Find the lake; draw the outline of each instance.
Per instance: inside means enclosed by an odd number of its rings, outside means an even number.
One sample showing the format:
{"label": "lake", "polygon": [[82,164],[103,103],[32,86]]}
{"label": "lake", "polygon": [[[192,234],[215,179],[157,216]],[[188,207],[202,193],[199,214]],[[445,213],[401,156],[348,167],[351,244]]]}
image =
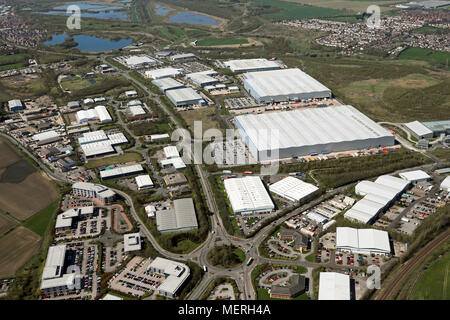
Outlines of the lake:
{"label": "lake", "polygon": [[[78,44],[75,48],[81,51],[90,52],[100,52],[120,49],[132,44],[132,38],[124,38],[117,40],[110,40],[88,35],[74,35],[73,37],[74,41]],[[43,42],[44,45],[49,46],[63,44],[68,35],[64,33],[62,34],[54,34],[50,40]]]}
{"label": "lake", "polygon": [[74,2],[65,5],[55,6],[52,10],[44,12],[32,12],[37,14],[56,15],[63,15],[70,16],[71,14],[65,12],[70,5],[76,5],[82,10],[96,11],[94,12],[81,12],[81,17],[84,18],[110,19],[119,20],[129,20],[128,13],[127,9],[123,6],[106,5],[94,3],[86,3]]}
{"label": "lake", "polygon": [[185,23],[194,24],[209,25],[213,25],[217,26],[221,24],[223,21],[203,14],[190,12],[181,12],[171,16],[168,20],[169,22],[174,23]]}
{"label": "lake", "polygon": [[163,16],[172,11],[172,10],[164,6],[157,4],[156,3],[155,10],[156,8],[155,12],[157,15],[161,15]]}

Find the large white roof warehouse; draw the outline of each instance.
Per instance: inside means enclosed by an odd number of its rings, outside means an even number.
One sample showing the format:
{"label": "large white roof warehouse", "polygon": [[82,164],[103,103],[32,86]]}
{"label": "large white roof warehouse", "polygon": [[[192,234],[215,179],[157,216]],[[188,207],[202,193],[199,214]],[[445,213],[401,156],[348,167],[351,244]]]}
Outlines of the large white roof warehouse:
{"label": "large white roof warehouse", "polygon": [[160,79],[170,77],[175,77],[182,74],[184,69],[180,69],[169,67],[165,68],[163,68],[145,71],[145,76],[149,78],[156,79]]}
{"label": "large white roof warehouse", "polygon": [[269,190],[282,197],[287,199],[291,201],[299,201],[303,198],[314,192],[319,189],[317,187],[311,184],[305,182],[299,179],[289,176],[275,183],[270,185]]}
{"label": "large white roof warehouse", "polygon": [[336,227],[336,249],[338,250],[354,252],[364,254],[387,254],[391,253],[391,250],[388,233],[385,231],[373,229],[357,229],[346,227]]}
{"label": "large white roof warehouse", "polygon": [[251,72],[243,74],[243,82],[244,86],[253,97],[261,104],[284,101],[317,98],[328,98],[332,96],[331,90],[326,87],[310,76],[296,67],[291,69],[287,69],[255,72]]}
{"label": "large white roof warehouse", "polygon": [[263,71],[280,69],[280,65],[274,61],[270,61],[266,59],[241,59],[239,60],[233,60],[225,61],[224,64],[227,68],[231,69],[232,72],[240,72],[259,71]]}
{"label": "large white roof warehouse", "polygon": [[159,211],[156,212],[156,218],[157,228],[159,232],[164,233],[168,233],[186,231],[198,228],[198,224],[196,216],[195,209],[192,198],[184,198],[180,199],[174,200],[173,204],[173,208]]}
{"label": "large white roof warehouse", "polygon": [[224,179],[224,185],[234,213],[249,214],[257,212],[269,212],[274,209],[274,205],[269,195],[260,178],[256,176],[251,177]]}
{"label": "large white roof warehouse", "polygon": [[204,100],[196,91],[191,88],[182,88],[180,89],[175,89],[166,91],[166,95],[176,106],[180,106],[194,104],[203,104]]}
{"label": "large white roof warehouse", "polygon": [[337,107],[313,108],[312,109],[270,113],[254,115],[241,115],[235,117],[235,124],[253,156],[259,161],[288,158],[307,155],[314,153],[345,151],[393,145],[395,141],[394,136],[387,130],[379,125],[352,106],[341,106]]}
{"label": "large white roof warehouse", "polygon": [[350,277],[347,275],[334,272],[321,272],[319,282],[319,293],[318,300],[350,300]]}

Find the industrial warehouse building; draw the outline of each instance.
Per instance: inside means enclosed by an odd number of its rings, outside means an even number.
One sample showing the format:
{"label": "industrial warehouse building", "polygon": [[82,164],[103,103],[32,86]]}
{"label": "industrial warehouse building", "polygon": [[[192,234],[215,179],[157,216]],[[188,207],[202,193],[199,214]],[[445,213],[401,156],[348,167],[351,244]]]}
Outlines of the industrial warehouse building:
{"label": "industrial warehouse building", "polygon": [[445,191],[450,192],[450,176],[447,176],[442,182],[440,188],[440,189]]}
{"label": "industrial warehouse building", "polygon": [[418,139],[424,139],[436,137],[440,136],[442,134],[446,134],[444,135],[450,134],[450,120],[444,120],[440,121],[436,121],[422,122],[416,121],[404,124],[404,127],[414,136]]}
{"label": "industrial warehouse building", "polygon": [[158,231],[162,233],[169,233],[187,231],[199,228],[196,216],[195,209],[192,198],[184,198],[182,199],[178,199],[173,201],[173,208],[168,209],[159,211],[156,212],[156,222]]}
{"label": "industrial warehouse building", "polygon": [[157,64],[158,62],[157,60],[153,59],[146,55],[141,55],[137,56],[133,56],[125,57],[123,59],[124,64],[130,68],[134,69],[147,67],[152,66]]}
{"label": "industrial warehouse building", "polygon": [[321,272],[319,282],[319,293],[318,300],[350,300],[350,277],[347,275],[334,272]]}
{"label": "industrial warehouse building", "polygon": [[58,245],[49,247],[46,262],[42,274],[42,279],[40,288],[43,294],[49,295],[54,294],[62,293],[66,293],[75,289],[75,280],[77,276],[72,273],[64,273],[66,266],[65,260],[66,256],[66,244],[61,244],[63,245]]}
{"label": "industrial warehouse building", "polygon": [[241,115],[235,117],[235,125],[239,130],[244,141],[253,157],[259,161],[289,158],[308,155],[314,153],[333,152],[364,149],[385,146],[392,146],[395,142],[394,136],[387,130],[379,125],[352,106],[341,106],[337,107],[330,107],[252,115]]}
{"label": "industrial warehouse building", "polygon": [[251,176],[251,177],[224,179],[224,186],[231,204],[234,214],[241,214],[264,213],[273,211],[275,207],[269,195],[260,178],[256,176]]}
{"label": "industrial warehouse building", "polygon": [[401,177],[401,178],[410,182],[413,183],[425,182],[431,179],[431,178],[425,171],[421,170],[415,170],[413,171],[403,172],[398,175]]}
{"label": "industrial warehouse building", "polygon": [[8,101],[8,105],[9,111],[16,111],[23,110],[24,108],[24,106],[21,100],[17,99],[12,100]]}
{"label": "industrial warehouse building", "polygon": [[108,188],[102,185],[85,182],[77,182],[72,185],[72,193],[76,195],[88,198],[96,198],[106,204],[114,202],[116,198],[116,193]]}
{"label": "industrial warehouse building", "polygon": [[349,219],[358,221],[364,223],[373,223],[380,213],[384,212],[410,184],[409,181],[399,178],[387,175],[384,175],[377,178],[374,182],[365,180],[358,183],[355,188],[355,193],[365,197],[359,201],[350,209],[344,214],[344,217]]}
{"label": "industrial warehouse building", "polygon": [[166,95],[171,101],[175,106],[183,106],[197,104],[202,104],[200,105],[206,104],[204,100],[194,89],[190,88],[180,88],[182,89],[177,89],[166,91]]}
{"label": "industrial warehouse building", "polygon": [[181,54],[177,54],[170,56],[170,60],[173,61],[177,62],[182,61],[190,60],[198,58],[193,54],[191,53],[183,53]]}
{"label": "industrial warehouse building", "polygon": [[79,124],[80,123],[91,121],[95,121],[97,120],[103,123],[111,122],[113,120],[112,119],[108,111],[105,106],[97,106],[93,109],[85,110],[81,110],[76,113],[76,118]]}
{"label": "industrial warehouse building", "polygon": [[163,281],[157,289],[159,294],[165,296],[174,297],[182,285],[190,275],[190,270],[188,266],[182,263],[174,261],[159,257],[156,257],[148,267],[148,271],[149,271],[161,274],[165,277]]}
{"label": "industrial warehouse building", "polygon": [[346,227],[336,227],[336,250],[368,255],[373,254],[387,255],[391,253],[391,249],[388,232],[375,229],[358,229]]}
{"label": "industrial warehouse building", "polygon": [[186,75],[185,78],[198,86],[202,86],[202,87],[215,84],[219,82],[220,81],[212,76],[217,75],[217,72],[214,70],[208,70],[206,71],[191,73]]}
{"label": "industrial warehouse building", "polygon": [[115,146],[127,143],[128,141],[124,134],[120,132],[107,135],[102,129],[97,131],[83,133],[78,139],[81,148],[86,157],[86,158],[90,158],[102,155],[111,154],[116,152],[114,146]]}
{"label": "industrial warehouse building", "polygon": [[332,91],[296,67],[291,69],[287,69],[267,71],[251,72],[243,74],[243,83],[248,92],[253,96],[258,103],[263,104],[287,101],[298,101],[317,98],[332,98]]}
{"label": "industrial warehouse building", "polygon": [[135,178],[137,186],[138,186],[138,190],[148,189],[149,188],[153,188],[154,186],[154,185],[149,175],[140,175]]}
{"label": "industrial warehouse building", "polygon": [[113,169],[105,170],[101,170],[100,172],[100,176],[102,180],[110,179],[127,176],[133,175],[139,173],[144,172],[144,168],[140,164],[136,164],[134,165],[126,166],[122,167],[118,167]]}
{"label": "industrial warehouse building", "polygon": [[224,65],[232,71],[236,73],[241,72],[249,72],[262,71],[275,70],[280,69],[280,65],[274,61],[270,61],[266,59],[261,58],[259,59],[244,59],[224,61]]}
{"label": "industrial warehouse building", "polygon": [[185,88],[184,84],[172,78],[161,78],[163,79],[152,80],[152,83],[158,87],[160,91],[162,91],[164,93],[169,90]]}
{"label": "industrial warehouse building", "polygon": [[269,190],[283,198],[296,202],[315,192],[318,188],[311,184],[305,182],[299,179],[289,176],[269,186]]}
{"label": "industrial warehouse building", "polygon": [[168,68],[163,68],[145,71],[145,75],[147,78],[151,78],[156,80],[165,78],[172,77],[172,78],[180,75],[183,74],[183,69],[179,69],[170,67],[166,67]]}

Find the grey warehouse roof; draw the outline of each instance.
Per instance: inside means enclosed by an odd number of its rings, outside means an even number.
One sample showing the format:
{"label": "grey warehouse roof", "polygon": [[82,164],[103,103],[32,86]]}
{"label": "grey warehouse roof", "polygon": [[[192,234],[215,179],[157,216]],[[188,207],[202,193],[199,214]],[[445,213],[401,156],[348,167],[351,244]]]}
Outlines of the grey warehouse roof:
{"label": "grey warehouse roof", "polygon": [[177,102],[181,102],[197,100],[201,100],[202,98],[196,91],[191,88],[183,88],[179,89],[176,89],[167,91],[166,94],[172,101]]}
{"label": "grey warehouse roof", "polygon": [[[236,121],[259,151],[275,149],[275,147],[282,148],[286,148],[313,145],[339,143],[337,142],[373,139],[383,137],[393,137],[391,133],[370,119],[352,106],[340,106],[338,107],[330,107],[291,111],[254,115],[244,115],[235,117]],[[278,146],[274,145],[274,139],[266,139],[272,137],[278,132]],[[267,130],[269,134],[257,134],[260,128]]]}

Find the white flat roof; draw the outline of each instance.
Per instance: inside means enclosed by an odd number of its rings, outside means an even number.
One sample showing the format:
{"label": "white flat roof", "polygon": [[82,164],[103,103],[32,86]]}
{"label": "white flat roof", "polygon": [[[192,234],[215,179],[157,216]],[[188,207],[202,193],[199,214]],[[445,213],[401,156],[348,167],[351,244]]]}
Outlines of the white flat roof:
{"label": "white flat roof", "polygon": [[422,180],[427,180],[431,178],[425,171],[421,170],[415,170],[413,171],[403,172],[399,174],[400,177],[410,182],[412,182]]}
{"label": "white flat roof", "polygon": [[170,78],[164,78],[153,80],[152,81],[153,84],[155,85],[163,91],[170,90],[176,88],[184,87],[184,84],[174,79],[169,77]]}
{"label": "white flat roof", "polygon": [[284,198],[287,198],[293,201],[299,201],[303,198],[314,192],[319,189],[315,186],[294,177],[289,176],[277,182],[270,185],[269,190]]}
{"label": "white flat roof", "polygon": [[203,99],[194,89],[190,88],[181,88],[179,89],[175,89],[167,91],[166,92],[167,97],[168,97],[174,102],[179,102],[192,101],[201,100]]}
{"label": "white flat roof", "polygon": [[141,176],[137,176],[135,179],[138,186],[138,188],[146,187],[154,185],[149,175],[139,175]]}
{"label": "white flat roof", "polygon": [[41,141],[57,137],[61,136],[60,135],[60,134],[54,130],[49,130],[51,131],[48,131],[40,133],[33,135],[33,139],[36,141]]}
{"label": "white flat roof", "polygon": [[65,244],[59,245],[49,247],[46,261],[44,269],[42,275],[43,280],[47,279],[58,278],[62,276],[62,269],[64,264],[66,249],[66,245]]}
{"label": "white flat roof", "polygon": [[86,157],[100,155],[108,153],[112,153],[116,151],[115,150],[111,144],[110,141],[98,141],[100,142],[95,142],[81,145],[81,148]]}
{"label": "white flat roof", "polygon": [[100,299],[103,300],[122,300],[124,299],[115,295],[109,294],[110,293],[106,294],[103,298]]}
{"label": "white flat roof", "polygon": [[319,282],[319,300],[350,300],[350,277],[347,275],[334,272],[321,272]]}
{"label": "white flat roof", "polygon": [[183,69],[180,69],[169,67],[165,68],[163,68],[145,71],[145,76],[149,78],[158,79],[169,77],[174,77],[179,75],[183,73]]}
{"label": "white flat roof", "polygon": [[198,224],[196,216],[195,209],[192,198],[185,198],[179,199],[173,201],[174,208],[169,210],[157,211],[156,216],[157,227],[159,231],[172,230],[187,228],[197,228]]}
{"label": "white flat roof", "polygon": [[178,151],[176,146],[167,146],[163,148],[163,150],[167,159],[173,158],[177,158],[181,156],[180,155]]}
{"label": "white flat roof", "polygon": [[[254,115],[241,115],[235,117],[236,121],[259,151],[275,149],[274,143],[278,144],[278,148],[287,148],[322,144],[324,145],[346,141],[364,140],[385,137],[393,137],[389,131],[379,125],[352,106],[341,106],[337,107],[329,107],[270,113]],[[268,139],[267,134],[260,134],[261,127],[271,134],[271,138],[278,133],[278,139]]]}
{"label": "white flat roof", "polygon": [[131,106],[130,105],[129,110],[132,115],[132,116],[143,115],[141,114],[146,114],[146,113],[142,106]]}
{"label": "white flat roof", "polygon": [[99,131],[87,132],[82,134],[78,139],[79,145],[84,144],[101,141],[108,140],[108,136],[106,134],[103,130],[97,130]]}
{"label": "white flat roof", "polygon": [[100,121],[103,122],[111,122],[112,120],[112,119],[108,111],[105,106],[97,106],[96,105],[95,110],[97,113]]}
{"label": "white flat roof", "polygon": [[115,169],[104,170],[100,171],[100,175],[102,179],[111,177],[124,175],[136,173],[145,171],[144,170],[141,164],[134,164],[136,165],[132,165],[114,168]]}
{"label": "white flat roof", "polygon": [[431,130],[420,122],[418,121],[412,121],[414,122],[406,123],[403,125],[409,129],[409,130],[413,132],[417,135],[419,136],[432,135],[433,133]]}
{"label": "white flat roof", "polygon": [[274,209],[274,205],[261,180],[258,176],[249,176],[251,177],[237,178],[233,178],[224,180],[224,185],[229,199],[234,212],[257,211],[265,211]]}
{"label": "white flat roof", "polygon": [[257,70],[270,69],[280,69],[279,64],[274,61],[270,61],[261,57],[260,59],[245,59],[233,60],[225,61],[224,64],[227,68],[231,69],[232,72],[237,72]]}
{"label": "white flat roof", "polygon": [[129,234],[125,234],[124,237],[124,252],[128,252],[141,250],[141,238],[139,233],[133,233]]}
{"label": "white flat roof", "polygon": [[161,160],[160,162],[162,166],[172,165],[176,170],[186,168],[186,166],[184,162],[181,157],[173,157],[175,158],[165,159]]}
{"label": "white flat roof", "polygon": [[174,261],[159,257],[156,257],[152,262],[148,268],[154,268],[159,270],[163,270],[163,273],[167,275],[167,276],[158,288],[158,290],[174,294],[177,292],[180,287],[190,274],[190,270],[188,266],[182,263]]}
{"label": "white flat roof", "polygon": [[131,56],[124,59],[125,63],[129,66],[133,66],[143,64],[156,64],[157,62],[156,60],[151,58],[147,56]]}
{"label": "white flat roof", "polygon": [[286,69],[254,72],[245,73],[243,74],[244,80],[243,80],[247,87],[251,87],[258,97],[263,97],[271,96],[292,95],[305,93],[322,92],[331,92],[331,90],[326,87],[315,79],[297,68],[290,69]]}

